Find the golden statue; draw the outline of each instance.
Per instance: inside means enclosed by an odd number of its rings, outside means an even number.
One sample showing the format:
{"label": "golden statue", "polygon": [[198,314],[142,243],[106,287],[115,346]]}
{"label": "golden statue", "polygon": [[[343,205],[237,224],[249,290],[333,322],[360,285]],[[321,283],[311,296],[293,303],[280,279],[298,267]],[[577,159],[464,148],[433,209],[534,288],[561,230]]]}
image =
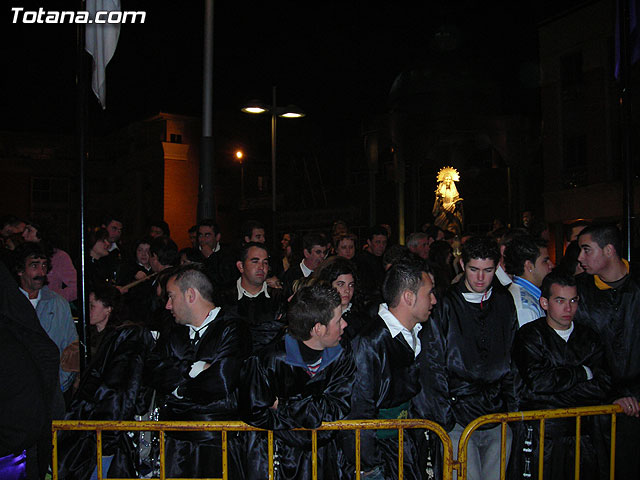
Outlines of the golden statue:
{"label": "golden statue", "polygon": [[458,171],[452,167],[442,167],[438,173],[437,180],[439,182],[435,192],[435,200],[432,213],[434,217],[434,224],[444,230],[452,231],[455,235],[460,236],[463,230],[464,215],[463,210],[463,200],[458,193],[455,182],[459,181],[460,177]]}

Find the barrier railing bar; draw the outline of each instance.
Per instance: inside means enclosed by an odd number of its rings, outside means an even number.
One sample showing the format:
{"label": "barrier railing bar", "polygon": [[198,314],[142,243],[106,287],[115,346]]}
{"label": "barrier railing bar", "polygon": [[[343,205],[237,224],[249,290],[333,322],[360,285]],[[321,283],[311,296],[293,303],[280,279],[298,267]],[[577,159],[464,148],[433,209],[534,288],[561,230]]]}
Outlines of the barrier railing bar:
{"label": "barrier railing bar", "polygon": [[[611,441],[610,464],[610,480],[615,480],[615,460],[616,460],[615,456],[616,438],[617,418],[615,414],[611,414]],[[620,406],[620,411],[622,410]]]}
{"label": "barrier railing bar", "polygon": [[165,434],[164,430],[159,430],[159,444],[160,466],[160,480],[166,480],[165,461]]}
{"label": "barrier railing bar", "polygon": [[360,480],[361,476],[361,463],[360,454],[361,436],[360,438],[361,430],[356,428],[355,433],[355,437],[356,467],[355,465],[356,471],[356,480]]}
{"label": "barrier railing bar", "polygon": [[446,441],[440,436],[440,432],[433,430],[438,436],[442,443],[443,447],[443,478],[452,478],[454,465],[453,454],[453,444],[448,436],[446,437]]}
{"label": "barrier railing bar", "polygon": [[399,464],[398,467],[398,471],[399,475],[398,476],[399,480],[403,480],[403,474],[404,452],[404,430],[401,428],[399,428],[398,433],[398,447],[399,451],[398,454],[398,460]]}
{"label": "barrier railing bar", "polygon": [[318,465],[317,464],[317,430],[313,430],[312,433],[312,476],[313,480],[317,480],[317,473],[318,475],[317,469]]}
{"label": "barrier railing bar", "polygon": [[540,427],[539,446],[538,450],[539,472],[539,480],[543,480],[544,460],[544,454],[543,456],[544,448],[544,442],[545,428],[546,426],[544,417],[540,421]]}
{"label": "barrier railing bar", "polygon": [[228,452],[227,435],[227,431],[223,429],[222,434],[222,480],[228,480]]}
{"label": "barrier railing bar", "polygon": [[97,474],[98,480],[103,480],[102,463],[102,432],[99,428],[96,432],[96,439],[97,461]]}
{"label": "barrier railing bar", "polygon": [[465,428],[462,433],[458,445],[458,449],[457,460],[454,464],[453,468],[458,471],[458,478],[461,480],[466,480],[467,476],[467,445],[469,438],[471,434],[471,430],[467,431]]}
{"label": "barrier railing bar", "polygon": [[52,434],[52,471],[53,475],[57,475],[58,467],[58,452],[57,431],[53,429]]}
{"label": "barrier railing bar", "polygon": [[575,461],[575,480],[580,480],[580,468],[581,434],[581,418],[579,415],[576,419],[576,438]]}
{"label": "barrier railing bar", "polygon": [[274,438],[273,431],[269,429],[268,434],[268,456],[269,480],[274,480]]}
{"label": "barrier railing bar", "polygon": [[501,443],[500,466],[500,479],[505,480],[506,476],[506,449],[507,427],[507,421],[502,421],[501,424]]}

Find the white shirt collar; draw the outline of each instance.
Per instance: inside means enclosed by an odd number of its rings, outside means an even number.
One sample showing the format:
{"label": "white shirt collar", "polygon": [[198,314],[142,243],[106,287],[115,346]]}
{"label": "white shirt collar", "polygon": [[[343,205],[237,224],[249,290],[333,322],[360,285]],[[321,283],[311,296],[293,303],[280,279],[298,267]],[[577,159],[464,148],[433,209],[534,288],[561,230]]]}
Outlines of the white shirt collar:
{"label": "white shirt collar", "polygon": [[412,330],[409,330],[401,324],[399,320],[390,312],[386,303],[382,303],[379,307],[378,313],[388,327],[393,338],[394,338],[401,333],[407,342],[409,346],[413,349],[415,358],[421,352],[421,343],[417,333],[422,329],[421,323],[417,323]]}
{"label": "white shirt collar", "polygon": [[115,251],[114,250],[119,248],[116,242],[114,242],[110,245],[109,250],[109,252]]}
{"label": "white shirt collar", "polygon": [[572,321],[570,328],[565,330],[560,330],[554,329],[555,332],[566,342],[568,342],[570,336],[574,329],[574,324]]}
{"label": "white shirt collar", "polygon": [[301,269],[305,278],[310,276],[313,272],[313,270],[310,270],[304,263],[304,259],[300,264]]}
{"label": "white shirt collar", "polygon": [[[218,242],[212,252],[212,253],[216,253],[216,252],[220,251],[221,247],[220,242]],[[200,246],[198,246],[198,248],[201,252],[202,251],[202,247]]]}
{"label": "white shirt collar", "polygon": [[512,279],[511,278],[504,270],[501,265],[498,265],[496,269],[496,273],[495,274],[498,279],[503,286],[507,286],[512,283]]}
{"label": "white shirt collar", "polygon": [[190,339],[194,339],[197,331],[200,335],[200,339],[204,334],[209,325],[213,322],[220,311],[222,307],[216,307],[210,311],[208,315],[200,327],[195,327],[189,324],[189,335]]}
{"label": "white shirt collar", "polygon": [[270,298],[267,287],[267,283],[263,281],[262,289],[258,292],[256,294],[252,294],[242,287],[241,282],[242,278],[240,277],[237,281],[238,300],[242,299],[243,296],[246,296],[250,298],[257,298],[260,294],[264,293],[266,298]]}
{"label": "white shirt collar", "polygon": [[490,298],[492,291],[492,287],[482,293],[472,292],[462,292],[462,295],[467,302],[472,303],[480,304]]}
{"label": "white shirt collar", "polygon": [[29,298],[29,294],[25,290],[20,287],[19,288],[19,289],[26,297],[31,303],[32,304],[34,309],[36,309],[39,302],[41,298],[41,295],[42,289],[38,290],[38,294],[36,298],[34,299]]}

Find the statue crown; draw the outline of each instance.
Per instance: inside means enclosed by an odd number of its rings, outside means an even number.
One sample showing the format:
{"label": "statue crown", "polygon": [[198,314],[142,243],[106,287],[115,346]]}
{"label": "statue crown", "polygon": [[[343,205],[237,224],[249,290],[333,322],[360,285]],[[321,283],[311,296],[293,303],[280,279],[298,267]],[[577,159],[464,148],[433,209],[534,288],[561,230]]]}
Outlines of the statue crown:
{"label": "statue crown", "polygon": [[460,176],[458,171],[452,167],[448,166],[440,169],[438,173],[437,180],[439,182],[443,182],[448,175],[452,181],[456,182],[460,180]]}

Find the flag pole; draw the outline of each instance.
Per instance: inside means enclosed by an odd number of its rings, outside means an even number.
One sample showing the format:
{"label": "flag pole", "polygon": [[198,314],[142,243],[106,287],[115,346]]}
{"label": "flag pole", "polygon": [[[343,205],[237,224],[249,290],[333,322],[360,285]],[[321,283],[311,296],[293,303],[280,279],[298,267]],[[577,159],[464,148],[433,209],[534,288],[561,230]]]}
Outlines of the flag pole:
{"label": "flag pole", "polygon": [[630,131],[631,125],[631,85],[630,81],[631,59],[631,50],[629,42],[630,34],[630,13],[628,0],[618,0],[617,5],[618,10],[620,43],[620,94],[619,103],[621,110],[621,152],[624,175],[623,184],[623,229],[627,260],[632,261],[632,245],[633,193],[633,184],[631,160],[632,148]]}
{"label": "flag pole", "polygon": [[214,0],[205,0],[204,28],[203,63],[203,97],[202,132],[199,171],[198,222],[204,218],[215,218],[216,212],[214,189],[214,169],[213,164],[214,158],[213,115],[213,56]]}
{"label": "flag pole", "polygon": [[[88,293],[86,289],[85,275],[86,269],[85,245],[86,241],[85,213],[85,166],[87,154],[87,144],[86,139],[88,127],[87,69],[85,53],[85,24],[77,24],[76,56],[76,83],[77,87],[76,106],[76,123],[79,182],[79,206],[80,240],[79,249],[80,267],[78,271],[78,284],[79,336],[80,365],[81,373],[85,370],[89,360],[88,337]],[[86,11],[86,0],[79,0],[80,11]]]}

